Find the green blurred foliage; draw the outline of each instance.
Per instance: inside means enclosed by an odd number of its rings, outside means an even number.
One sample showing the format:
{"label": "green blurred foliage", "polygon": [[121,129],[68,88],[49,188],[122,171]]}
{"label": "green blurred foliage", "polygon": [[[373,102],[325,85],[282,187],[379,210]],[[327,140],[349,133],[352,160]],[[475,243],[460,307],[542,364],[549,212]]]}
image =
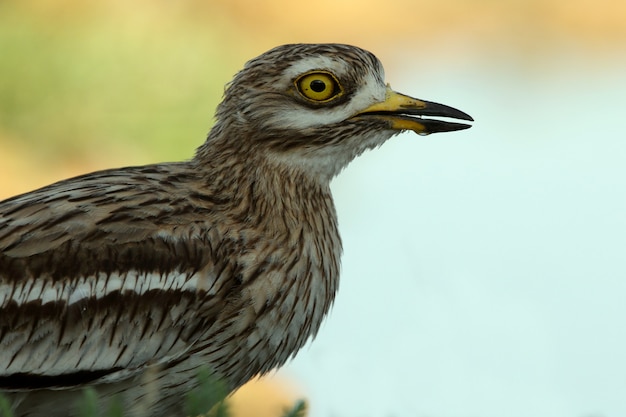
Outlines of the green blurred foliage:
{"label": "green blurred foliage", "polygon": [[[210,417],[233,417],[227,399],[229,392],[225,383],[203,368],[197,373],[198,385],[187,393],[184,405],[187,416]],[[100,409],[98,403],[98,395],[94,388],[88,387],[83,390],[83,397],[78,404],[78,416],[83,417],[122,417],[126,415],[119,397],[115,397],[106,410]],[[293,406],[285,410],[280,416],[284,417],[305,417],[307,413],[307,403],[303,400],[298,400]],[[0,417],[10,417],[14,416],[8,401],[0,391]]]}
{"label": "green blurred foliage", "polygon": [[206,369],[201,369],[198,374],[198,386],[188,392],[187,393],[185,404],[186,415],[191,416],[198,416],[207,414],[207,417],[228,417],[229,413],[227,404],[224,400],[229,394],[228,389],[225,383],[214,376]]}
{"label": "green blurred foliage", "polygon": [[12,141],[45,155],[47,160],[79,158],[95,153],[95,158],[118,153],[145,153],[146,159],[175,160],[192,157],[194,148],[201,144],[212,123],[213,112],[222,95],[224,86],[243,62],[243,57],[232,53],[228,39],[228,22],[202,22],[148,7],[118,7],[114,11],[100,3],[100,8],[84,9],[73,7],[40,10],[32,3],[0,2],[0,145]]}

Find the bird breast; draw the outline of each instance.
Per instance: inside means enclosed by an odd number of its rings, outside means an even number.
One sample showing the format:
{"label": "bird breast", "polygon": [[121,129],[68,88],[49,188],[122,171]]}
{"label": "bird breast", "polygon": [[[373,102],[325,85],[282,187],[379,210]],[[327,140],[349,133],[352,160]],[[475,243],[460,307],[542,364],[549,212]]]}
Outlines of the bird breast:
{"label": "bird breast", "polygon": [[[221,312],[219,320],[205,339],[212,342],[206,349],[208,362],[235,387],[258,373],[264,373],[282,364],[297,352],[318,331],[324,316],[330,308],[338,286],[341,243],[337,227],[335,211],[329,190],[306,200],[296,199],[304,204],[286,201],[272,204],[271,213],[262,213],[263,225],[255,224],[255,233],[241,230],[242,240],[247,241],[245,251],[238,256],[237,274],[239,283],[238,295],[229,301],[228,306]],[[222,346],[218,352],[210,346]],[[261,237],[258,230],[266,231]]]}

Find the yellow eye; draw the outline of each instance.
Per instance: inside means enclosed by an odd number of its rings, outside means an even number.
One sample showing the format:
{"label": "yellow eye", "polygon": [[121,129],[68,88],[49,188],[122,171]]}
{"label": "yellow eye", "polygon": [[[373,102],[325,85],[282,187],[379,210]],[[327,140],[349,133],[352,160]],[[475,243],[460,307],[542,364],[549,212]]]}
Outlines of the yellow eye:
{"label": "yellow eye", "polygon": [[336,78],[331,73],[319,71],[308,73],[298,78],[295,83],[297,88],[301,95],[310,100],[318,102],[323,102],[328,101],[342,94],[343,91]]}

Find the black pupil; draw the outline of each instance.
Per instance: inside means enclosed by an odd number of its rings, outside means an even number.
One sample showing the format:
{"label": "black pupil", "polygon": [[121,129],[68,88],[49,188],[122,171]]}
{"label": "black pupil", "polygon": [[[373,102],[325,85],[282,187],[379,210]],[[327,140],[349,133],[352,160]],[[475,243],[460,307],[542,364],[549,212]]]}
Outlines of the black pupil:
{"label": "black pupil", "polygon": [[324,81],[320,80],[313,80],[312,82],[311,80],[310,86],[311,90],[312,90],[319,93],[320,92],[324,91],[326,88],[326,84]]}

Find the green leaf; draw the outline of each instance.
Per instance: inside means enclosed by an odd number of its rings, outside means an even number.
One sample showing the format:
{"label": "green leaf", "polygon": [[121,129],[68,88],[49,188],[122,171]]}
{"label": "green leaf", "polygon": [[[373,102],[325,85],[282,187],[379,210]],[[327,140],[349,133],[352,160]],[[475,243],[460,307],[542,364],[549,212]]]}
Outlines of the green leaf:
{"label": "green leaf", "polygon": [[0,417],[13,417],[13,414],[8,399],[1,394],[0,395]]}
{"label": "green leaf", "polygon": [[94,388],[89,387],[84,389],[83,394],[83,398],[79,402],[78,406],[79,412],[80,417],[98,417],[98,396]]}
{"label": "green leaf", "polygon": [[283,417],[305,417],[307,410],[307,405],[305,401],[303,400],[298,400],[292,408],[286,411],[283,415]]}
{"label": "green leaf", "polygon": [[228,394],[228,390],[225,383],[214,376],[207,369],[201,369],[198,374],[198,386],[189,391],[185,405],[185,409],[188,416],[193,416],[204,415],[210,411],[210,416],[221,417],[228,417],[228,411],[224,400]]}

